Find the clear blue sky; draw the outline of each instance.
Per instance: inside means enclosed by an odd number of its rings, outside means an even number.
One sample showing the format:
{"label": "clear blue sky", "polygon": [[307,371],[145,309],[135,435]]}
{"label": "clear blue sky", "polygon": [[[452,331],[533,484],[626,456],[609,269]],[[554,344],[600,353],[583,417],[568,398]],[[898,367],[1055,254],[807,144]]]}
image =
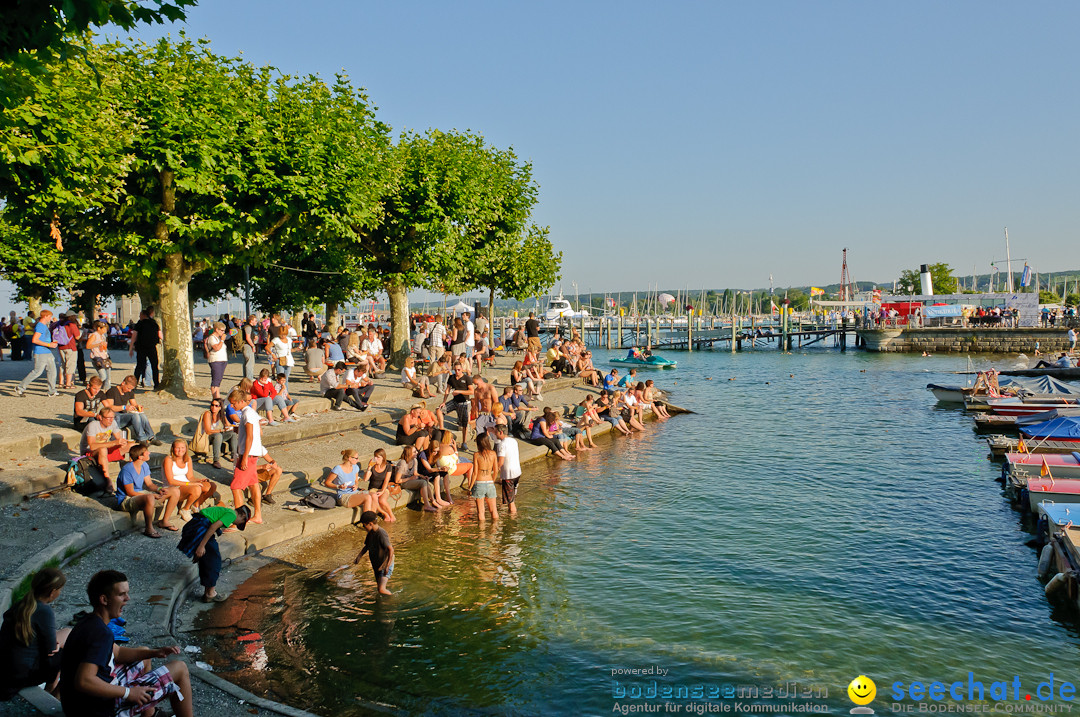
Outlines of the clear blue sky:
{"label": "clear blue sky", "polygon": [[[1041,271],[1080,267],[1074,252],[1079,228],[1080,92],[1078,88],[1080,4],[1073,2],[634,2],[370,2],[358,0],[204,0],[188,14],[187,33],[212,39],[215,50],[294,73],[317,72],[328,78],[342,68],[371,95],[381,119],[396,129],[469,128],[531,161],[541,189],[535,219],[551,226],[553,241],[564,253],[563,290],[637,290],[653,282],[665,287],[767,286],[770,272],[779,286],[838,282],[843,246],[856,279],[889,282],[904,268],[945,260],[961,273],[988,272],[990,260],[1004,257],[1003,227],[1008,226],[1014,255]],[[143,30],[148,39],[180,28]]]}

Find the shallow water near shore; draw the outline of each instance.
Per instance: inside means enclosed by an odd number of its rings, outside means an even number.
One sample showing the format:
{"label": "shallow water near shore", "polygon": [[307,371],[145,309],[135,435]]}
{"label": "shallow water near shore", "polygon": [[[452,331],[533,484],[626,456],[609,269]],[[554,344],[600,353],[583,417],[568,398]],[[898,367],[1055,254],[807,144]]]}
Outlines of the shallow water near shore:
{"label": "shallow water near shore", "polygon": [[[978,680],[986,685],[1019,677],[1026,695],[1042,681],[1076,679],[1080,638],[1073,614],[1049,604],[1035,575],[1037,557],[1019,517],[1004,500],[986,449],[962,411],[936,405],[926,382],[962,383],[965,358],[810,351],[791,354],[761,350],[734,355],[717,351],[677,355],[679,369],[649,375],[696,415],[676,417],[629,439],[601,439],[600,448],[571,463],[542,462],[526,468],[519,517],[480,527],[468,511],[429,516],[406,510],[389,530],[397,551],[391,598],[376,599],[367,558],[356,569],[327,573],[351,562],[362,542],[361,530],[347,529],[281,552],[283,560],[261,569],[226,602],[202,618],[209,655],[219,672],[258,693],[323,714],[361,715],[382,707],[400,713],[611,714],[616,704],[672,704],[685,714],[698,694],[731,688],[760,702],[787,703],[790,691],[807,692],[833,712],[852,708],[845,687],[862,673],[877,682],[876,713],[891,713],[892,683]],[[686,689],[688,699],[629,699],[636,688],[648,691],[655,680],[658,688]],[[261,634],[261,641],[237,643],[234,625]]]}

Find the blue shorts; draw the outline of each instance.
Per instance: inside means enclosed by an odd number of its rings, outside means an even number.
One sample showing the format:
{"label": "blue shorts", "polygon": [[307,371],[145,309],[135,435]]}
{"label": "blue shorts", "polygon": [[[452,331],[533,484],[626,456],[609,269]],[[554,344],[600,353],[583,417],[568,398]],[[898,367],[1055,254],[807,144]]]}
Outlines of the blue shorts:
{"label": "blue shorts", "polygon": [[491,498],[493,501],[496,497],[496,491],[493,481],[479,481],[473,484],[471,491],[471,496],[475,499]]}
{"label": "blue shorts", "polygon": [[385,571],[381,571],[373,568],[374,575],[376,580],[383,578],[388,578],[392,576],[394,568],[394,564],[392,562]]}

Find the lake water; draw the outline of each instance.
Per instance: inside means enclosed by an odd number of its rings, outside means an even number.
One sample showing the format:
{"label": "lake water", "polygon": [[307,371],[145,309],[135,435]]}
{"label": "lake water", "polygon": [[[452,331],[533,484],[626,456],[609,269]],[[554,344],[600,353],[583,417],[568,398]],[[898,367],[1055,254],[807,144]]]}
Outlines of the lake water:
{"label": "lake water", "polygon": [[[390,531],[398,552],[390,599],[376,600],[366,557],[358,569],[327,578],[327,571],[351,561],[363,537],[344,530],[292,551],[287,560],[262,569],[236,593],[247,605],[240,628],[261,633],[261,644],[237,643],[235,630],[209,630],[210,653],[226,675],[272,697],[325,714],[369,714],[375,705],[398,713],[609,714],[622,705],[652,705],[686,715],[703,703],[765,702],[793,714],[792,691],[834,712],[850,710],[847,683],[862,673],[877,682],[876,713],[894,712],[893,683],[954,681],[991,683],[1021,681],[1020,707],[1042,681],[1076,678],[1080,639],[1073,614],[1048,602],[1037,578],[1032,537],[1002,496],[996,468],[962,410],[939,407],[924,384],[962,379],[942,372],[965,369],[964,358],[809,351],[787,355],[774,351],[679,354],[679,369],[654,376],[678,404],[699,412],[650,426],[646,435],[602,441],[603,448],[574,463],[543,463],[527,468],[519,518],[481,528],[463,512],[433,516],[408,512]],[[635,668],[666,673],[628,675]],[[239,610],[228,602],[214,611]]]}

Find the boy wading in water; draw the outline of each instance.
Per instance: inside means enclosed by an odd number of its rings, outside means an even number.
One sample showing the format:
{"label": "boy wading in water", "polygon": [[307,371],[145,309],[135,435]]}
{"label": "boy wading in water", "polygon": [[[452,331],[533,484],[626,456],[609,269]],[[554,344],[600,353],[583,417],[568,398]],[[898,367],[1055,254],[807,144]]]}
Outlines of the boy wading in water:
{"label": "boy wading in water", "polygon": [[358,564],[365,553],[368,553],[373,570],[379,593],[383,595],[392,595],[386,586],[389,578],[393,574],[394,550],[386,531],[377,525],[378,517],[374,511],[366,511],[361,514],[359,522],[367,532],[364,547],[354,560],[354,564]]}

